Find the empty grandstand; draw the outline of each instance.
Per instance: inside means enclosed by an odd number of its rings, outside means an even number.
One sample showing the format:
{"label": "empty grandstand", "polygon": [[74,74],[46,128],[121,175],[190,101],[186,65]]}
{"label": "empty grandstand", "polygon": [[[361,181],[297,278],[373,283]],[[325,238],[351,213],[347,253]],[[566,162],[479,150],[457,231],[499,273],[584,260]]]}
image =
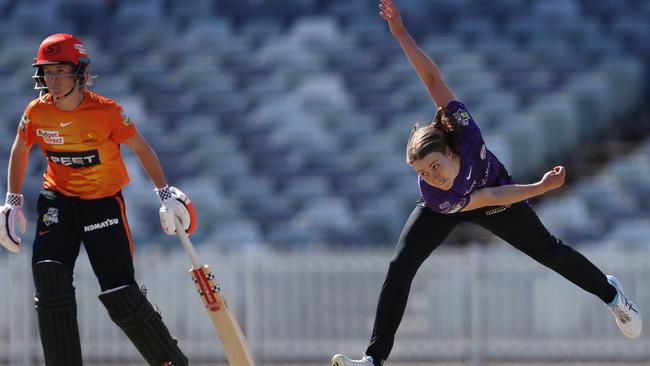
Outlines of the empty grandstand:
{"label": "empty grandstand", "polygon": [[[244,296],[279,306],[273,296],[254,286],[249,276],[276,276],[280,283],[292,275],[304,276],[305,282],[293,279],[292,288],[302,290],[329,283],[331,277],[308,274],[328,272],[314,260],[312,268],[274,272],[259,256],[267,254],[284,267],[291,264],[273,256],[308,249],[332,261],[323,251],[352,249],[349,260],[385,255],[363,267],[382,266],[419,194],[415,175],[404,161],[404,147],[412,124],[430,121],[436,110],[378,14],[375,0],[0,0],[0,120],[2,124],[0,181],[6,182],[8,153],[24,107],[34,97],[31,65],[39,42],[50,33],[73,33],[84,41],[92,59],[91,72],[97,76],[91,89],[118,101],[157,152],[171,184],[181,187],[192,199],[200,221],[193,237],[199,251],[240,252],[242,263],[260,265],[259,273],[249,268],[245,288],[231,290],[258,358],[267,362],[304,362],[284,355],[304,350],[307,360],[324,363],[333,350],[317,348],[355,344],[355,351],[364,344],[372,309],[347,308],[335,302],[322,310],[331,316],[348,310],[350,319],[329,326],[311,318],[319,316],[290,303],[298,319],[246,306]],[[410,30],[443,71],[449,85],[467,105],[482,130],[489,148],[503,161],[517,181],[529,182],[556,164],[568,165],[569,182],[561,191],[534,203],[549,229],[573,245],[589,247],[599,259],[622,248],[648,260],[650,224],[650,120],[647,115],[650,89],[650,1],[638,0],[397,0]],[[444,283],[420,284],[410,318],[422,327],[406,328],[404,336],[424,340],[396,353],[405,360],[502,360],[513,349],[513,359],[541,360],[551,351],[560,359],[603,360],[614,363],[619,347],[631,352],[626,361],[648,362],[649,337],[644,335],[637,345],[607,342],[617,336],[599,320],[608,315],[580,302],[571,310],[582,311],[579,319],[560,317],[531,301],[521,299],[521,311],[499,313],[515,336],[499,340],[503,325],[480,311],[467,320],[428,314],[422,307],[438,305],[451,312],[477,293],[471,277],[448,271],[460,291],[452,293],[452,303],[438,304],[432,294],[451,289]],[[128,218],[138,251],[178,248],[178,243],[161,232],[157,217],[159,203],[148,180],[134,157],[125,153],[132,183],[123,191],[129,199]],[[15,324],[6,316],[0,318],[0,364],[31,365],[34,345],[19,348],[11,338],[18,328],[21,340],[34,342],[35,324]],[[36,219],[34,207],[45,163],[33,156],[23,185],[29,229],[23,240],[29,247]],[[202,360],[224,359],[181,326],[179,300],[159,299],[180,336],[196,341],[188,348]],[[639,306],[650,310],[650,293],[641,286],[650,269],[641,262],[630,267],[617,261],[611,268],[629,272]],[[488,250],[503,243],[482,231],[463,226],[450,237],[451,244],[490,243]],[[373,307],[377,293],[365,287],[380,284],[375,274],[347,273],[360,276],[349,284],[339,279],[337,291],[364,291]],[[512,269],[541,280],[528,295],[540,297],[566,289],[531,268]],[[29,297],[28,268],[6,265],[17,278],[15,292]],[[108,351],[90,342],[97,363],[124,348],[115,336]],[[501,294],[498,271],[490,266],[489,290]],[[472,257],[461,248],[443,258],[465,263]],[[331,299],[312,291],[305,302],[315,307]],[[149,274],[161,293],[172,279]],[[510,262],[497,254],[478,251],[507,268]],[[85,310],[83,323],[92,328],[96,310]],[[456,337],[451,343],[436,338],[436,329]],[[276,333],[274,320],[295,321]],[[138,360],[127,352],[113,364]],[[237,282],[234,269],[223,281]],[[0,253],[0,263],[9,263],[8,253]],[[326,327],[321,334],[303,327]],[[165,269],[151,265],[156,275]],[[287,288],[276,290],[291,298]],[[562,344],[573,339],[573,349]]]}

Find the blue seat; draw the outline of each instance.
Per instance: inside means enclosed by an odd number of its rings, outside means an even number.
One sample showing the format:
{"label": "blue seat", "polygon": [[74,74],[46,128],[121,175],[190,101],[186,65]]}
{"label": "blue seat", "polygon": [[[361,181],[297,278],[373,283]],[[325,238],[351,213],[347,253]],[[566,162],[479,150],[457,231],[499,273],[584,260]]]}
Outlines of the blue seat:
{"label": "blue seat", "polygon": [[594,217],[607,220],[610,225],[613,223],[612,217],[618,220],[635,217],[638,211],[638,205],[629,194],[622,192],[620,188],[612,184],[606,180],[602,180],[587,182],[580,182],[576,187],[576,193],[582,197],[588,205],[590,211]]}
{"label": "blue seat", "polygon": [[304,248],[313,247],[317,245],[327,245],[325,243],[318,241],[313,232],[307,228],[295,227],[289,226],[285,223],[281,223],[273,226],[273,227],[265,237],[275,248]]}
{"label": "blue seat", "polygon": [[452,24],[453,33],[467,38],[474,39],[486,34],[492,34],[496,33],[496,29],[495,20],[492,18],[488,18],[481,16],[463,16]]}
{"label": "blue seat", "polygon": [[190,21],[198,16],[203,16],[215,13],[214,4],[211,0],[187,0],[182,2],[174,1],[165,1],[163,9],[164,11],[164,15],[170,17],[173,21],[177,23]]}
{"label": "blue seat", "polygon": [[213,44],[214,46],[218,46],[220,42],[233,38],[232,24],[228,19],[211,16],[201,15],[190,22],[185,30],[185,37],[205,40],[207,44]]}
{"label": "blue seat", "polygon": [[32,43],[34,50],[46,35],[67,31],[72,34],[73,30],[70,25],[61,24],[57,24],[56,20],[56,16],[49,16],[45,17],[41,14],[56,14],[56,2],[43,2],[31,0],[16,2],[11,10],[10,16],[2,21],[4,30],[8,30],[9,34],[36,35],[41,38],[38,42]]}
{"label": "blue seat", "polygon": [[329,198],[331,196],[330,189],[330,184],[326,178],[317,176],[311,177],[306,175],[304,176],[298,176],[284,182],[282,187],[279,188],[279,193],[291,200],[292,203],[302,203],[314,200],[321,200]]}
{"label": "blue seat", "polygon": [[245,197],[241,198],[242,211],[252,220],[258,223],[259,227],[265,238],[273,234],[274,230],[282,230],[282,227],[287,230],[286,226],[295,213],[295,209],[288,198],[274,194],[270,194],[262,199],[255,200]]}
{"label": "blue seat", "polygon": [[263,237],[256,222],[244,219],[228,222],[218,227],[204,240],[208,242],[212,242],[220,246],[224,246],[235,247],[241,250],[242,247],[253,246],[258,246],[264,243]]}
{"label": "blue seat", "polygon": [[650,234],[650,217],[645,217],[643,218],[638,218],[617,222],[616,226],[610,231],[607,234],[604,239],[611,242],[615,242],[617,247],[622,248],[648,250],[648,244],[647,239]]}
{"label": "blue seat", "polygon": [[[409,204],[411,210],[415,205],[415,201],[418,196],[414,194],[410,199],[405,201],[400,197],[384,197],[363,201],[357,211],[357,216],[362,223],[363,229],[369,236],[370,243],[374,245],[392,245],[397,239],[408,214],[407,209],[405,211],[405,203]],[[415,187],[415,180],[410,181],[411,186]]]}
{"label": "blue seat", "polygon": [[348,34],[354,35],[358,41],[358,45],[363,48],[370,47],[381,47],[386,45],[390,45],[391,39],[385,32],[387,28],[382,19],[377,16],[376,17],[373,11],[373,15],[369,15],[365,13],[361,14],[351,14],[342,17],[343,22],[342,29]]}
{"label": "blue seat", "polygon": [[357,228],[353,213],[347,202],[339,198],[324,195],[322,196],[311,196],[303,202],[303,206],[294,216],[291,221],[291,224],[301,227],[309,228],[315,231],[321,230],[326,231],[330,230],[344,232],[349,231],[353,231]]}
{"label": "blue seat", "polygon": [[316,52],[321,45],[338,43],[343,36],[338,23],[333,17],[325,16],[313,17],[305,16],[296,20],[288,31],[287,37],[291,40],[302,44],[308,48],[313,48]]}
{"label": "blue seat", "polygon": [[572,102],[571,98],[565,95],[559,94],[538,99],[529,109],[530,113],[529,116],[543,129],[545,138],[552,146],[547,150],[547,157],[549,161],[557,162],[563,156],[570,153],[574,148],[580,144],[579,110]]}
{"label": "blue seat", "polygon": [[[610,90],[611,96],[612,113],[614,117],[623,117],[629,113],[641,103],[644,87],[644,69],[642,60],[631,57],[611,57],[601,62],[597,69],[604,74]],[[630,125],[635,121],[629,120]]]}
{"label": "blue seat", "polygon": [[146,35],[159,42],[163,42],[171,38],[162,36],[166,33],[173,33],[176,29],[176,24],[165,22],[162,9],[158,0],[144,1],[122,2],[114,12],[113,16],[109,20],[109,29],[112,34],[109,38],[118,35],[122,36],[126,38],[131,36],[138,37]]}
{"label": "blue seat", "polygon": [[611,103],[609,87],[604,76],[593,73],[588,75],[580,75],[570,81],[562,87],[563,91],[569,94],[578,108],[580,121],[579,125],[580,129],[580,139],[588,139],[592,138],[594,134],[603,129],[613,116],[613,107]]}
{"label": "blue seat", "polygon": [[619,41],[613,35],[606,33],[601,33],[594,37],[584,38],[577,46],[583,56],[587,60],[589,60],[593,63],[597,63],[601,61],[605,58],[623,53],[623,47]]}
{"label": "blue seat", "polygon": [[515,178],[527,180],[531,176],[537,176],[539,172],[537,167],[541,167],[547,155],[546,150],[551,148],[548,141],[543,140],[544,133],[542,126],[524,116],[514,124],[506,124],[501,126],[497,131],[506,138],[513,154],[511,156],[512,160],[509,169],[510,174]]}

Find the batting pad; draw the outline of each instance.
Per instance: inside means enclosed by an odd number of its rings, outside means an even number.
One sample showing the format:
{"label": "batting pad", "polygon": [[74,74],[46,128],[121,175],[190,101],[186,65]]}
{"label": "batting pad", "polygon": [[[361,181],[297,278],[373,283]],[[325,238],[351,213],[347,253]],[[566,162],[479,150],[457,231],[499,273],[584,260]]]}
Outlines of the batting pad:
{"label": "batting pad", "polygon": [[129,285],[100,294],[99,298],[106,308],[112,320],[121,328],[150,365],[159,366],[168,363],[178,366],[188,366],[188,359],[179,348],[175,339],[171,336],[160,315],[149,302],[136,285]]}
{"label": "batting pad", "polygon": [[36,290],[35,297],[35,308],[37,312],[39,331],[44,353],[45,362],[46,366],[58,366],[63,365],[82,366],[82,359],[77,319],[77,310],[74,289],[72,285],[72,277],[67,268],[58,262],[52,261],[37,262],[33,267],[34,282]]}

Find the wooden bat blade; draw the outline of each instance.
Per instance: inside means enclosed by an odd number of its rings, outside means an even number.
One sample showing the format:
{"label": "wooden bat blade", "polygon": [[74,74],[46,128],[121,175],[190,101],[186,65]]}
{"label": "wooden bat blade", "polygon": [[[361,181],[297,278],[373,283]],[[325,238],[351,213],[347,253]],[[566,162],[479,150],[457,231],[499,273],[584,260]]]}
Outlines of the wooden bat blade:
{"label": "wooden bat blade", "polygon": [[208,265],[203,265],[202,267],[190,269],[190,274],[196,286],[211,319],[213,325],[219,337],[227,358],[231,366],[255,366],[252,357],[248,349],[244,335],[236,319],[230,310],[226,301]]}

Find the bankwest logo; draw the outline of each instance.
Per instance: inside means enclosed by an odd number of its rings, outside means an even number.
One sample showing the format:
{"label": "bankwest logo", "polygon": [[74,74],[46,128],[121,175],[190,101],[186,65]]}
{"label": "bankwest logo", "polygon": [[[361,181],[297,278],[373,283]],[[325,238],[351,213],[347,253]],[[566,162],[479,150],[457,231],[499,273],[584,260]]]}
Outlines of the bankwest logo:
{"label": "bankwest logo", "polygon": [[64,165],[75,169],[85,167],[96,165],[100,163],[99,155],[97,150],[89,150],[91,151],[75,152],[60,152],[46,151],[47,156],[49,160],[53,163]]}
{"label": "bankwest logo", "polygon": [[111,218],[101,222],[84,226],[84,232],[88,232],[104,228],[111,226],[116,225],[120,222],[117,218]]}

